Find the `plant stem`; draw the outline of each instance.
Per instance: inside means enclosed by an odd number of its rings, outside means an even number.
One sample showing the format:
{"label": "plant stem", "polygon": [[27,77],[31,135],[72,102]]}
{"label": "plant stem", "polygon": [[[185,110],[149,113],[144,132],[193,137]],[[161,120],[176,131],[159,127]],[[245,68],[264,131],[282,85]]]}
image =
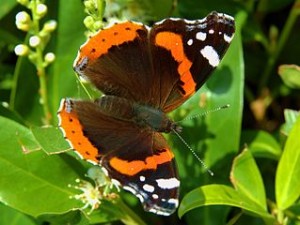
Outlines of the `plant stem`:
{"label": "plant stem", "polygon": [[48,125],[49,123],[50,125],[51,115],[49,109],[48,102],[47,85],[45,69],[44,67],[40,67],[42,68],[37,68],[37,72],[39,79],[40,87],[40,91],[41,99],[42,99],[41,103],[43,107],[44,115],[45,119],[44,123]]}
{"label": "plant stem", "polygon": [[103,16],[105,8],[105,0],[97,0],[98,13],[97,17],[98,16],[99,21],[101,21],[102,23],[103,17]]}
{"label": "plant stem", "polygon": [[123,217],[121,219],[122,222],[127,225],[146,225],[146,223],[131,210],[119,197],[115,202],[115,204],[123,213]]}
{"label": "plant stem", "polygon": [[281,33],[281,35],[278,42],[277,47],[274,52],[271,52],[268,59],[267,65],[262,75],[262,78],[259,84],[258,89],[260,93],[262,90],[266,85],[268,81],[273,68],[278,58],[278,57],[282,50],[291,32],[298,15],[300,14],[300,10],[299,3],[300,5],[300,0],[297,0],[294,4],[290,12],[289,16]]}
{"label": "plant stem", "polygon": [[[44,116],[44,122],[46,125],[50,124],[51,115],[48,104],[47,84],[46,77],[46,73],[43,58],[43,54],[44,48],[45,46],[43,42],[36,47],[36,58],[35,65],[37,70],[37,74],[39,79],[40,88],[39,93],[41,97],[41,103],[43,108]],[[38,35],[39,31],[39,20],[38,16],[36,12],[36,7],[39,2],[39,0],[34,0],[32,1],[33,5],[32,9],[33,23],[33,31],[35,35]]]}

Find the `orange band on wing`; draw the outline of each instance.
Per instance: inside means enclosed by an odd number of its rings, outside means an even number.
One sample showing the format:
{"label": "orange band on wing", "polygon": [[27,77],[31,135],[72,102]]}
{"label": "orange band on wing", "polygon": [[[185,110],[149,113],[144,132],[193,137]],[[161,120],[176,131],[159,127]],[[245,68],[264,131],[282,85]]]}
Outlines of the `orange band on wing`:
{"label": "orange band on wing", "polygon": [[156,37],[155,41],[156,45],[160,46],[170,51],[173,57],[179,64],[178,68],[177,70],[180,76],[180,80],[185,84],[181,87],[185,90],[187,96],[191,94],[195,91],[196,85],[190,72],[190,69],[192,65],[192,63],[186,56],[184,52],[184,48],[182,40],[182,37],[178,34],[165,31],[167,32],[161,32],[156,35]]}
{"label": "orange band on wing", "polygon": [[99,155],[97,148],[94,147],[87,137],[85,137],[83,131],[82,126],[77,116],[74,112],[68,112],[66,109],[66,104],[67,104],[65,100],[62,100],[60,109],[58,113],[58,116],[60,120],[60,124],[59,125],[62,130],[63,130],[65,138],[68,140],[72,148],[76,150],[84,159],[89,160],[93,162],[98,163],[99,161],[97,158]]}
{"label": "orange band on wing", "polygon": [[116,24],[110,28],[99,31],[96,35],[92,36],[85,44],[81,46],[79,54],[75,62],[76,65],[79,64],[84,57],[88,57],[90,61],[93,60],[108,52],[111,47],[122,44],[126,42],[134,40],[137,36],[137,30],[145,29],[143,26],[132,22],[124,22],[126,23]]}
{"label": "orange band on wing", "polygon": [[125,174],[123,175],[133,176],[144,170],[154,170],[156,169],[158,165],[172,161],[174,157],[173,153],[168,149],[164,149],[166,150],[158,155],[154,155],[146,158],[144,161],[140,160],[130,161],[124,160],[117,157],[115,157],[111,158],[109,162],[111,167],[113,168],[120,173]]}

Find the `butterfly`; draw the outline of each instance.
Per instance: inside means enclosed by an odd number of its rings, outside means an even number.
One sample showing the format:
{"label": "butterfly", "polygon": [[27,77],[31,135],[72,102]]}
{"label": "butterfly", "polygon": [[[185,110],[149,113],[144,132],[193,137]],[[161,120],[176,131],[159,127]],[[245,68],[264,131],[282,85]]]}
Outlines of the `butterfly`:
{"label": "butterfly", "polygon": [[95,164],[101,165],[112,181],[137,196],[140,200],[145,210],[154,213],[167,216],[173,213],[178,206],[180,181],[178,175],[174,155],[162,133],[179,132],[181,128],[166,115],[180,106],[200,88],[218,65],[229,46],[235,31],[235,23],[232,17],[221,13],[213,12],[203,19],[191,20],[169,18],[156,23],[151,27],[131,21],[117,23],[100,31],[88,39],[86,43],[81,46],[77,57],[74,63],[74,69],[78,75],[90,81],[99,90],[103,93],[102,97],[93,101],[71,99],[67,98],[62,100],[58,114],[60,127],[74,150],[83,158]]}

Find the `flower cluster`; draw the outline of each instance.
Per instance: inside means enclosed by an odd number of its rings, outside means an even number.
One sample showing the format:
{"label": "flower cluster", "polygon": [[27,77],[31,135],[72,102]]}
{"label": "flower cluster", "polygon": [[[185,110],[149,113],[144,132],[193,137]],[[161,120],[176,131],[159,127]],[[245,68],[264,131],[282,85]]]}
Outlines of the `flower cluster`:
{"label": "flower cluster", "polygon": [[[21,56],[26,56],[38,67],[46,67],[55,60],[55,56],[53,52],[49,52],[44,55],[42,55],[46,45],[50,38],[51,33],[55,30],[57,26],[57,22],[54,20],[50,20],[44,23],[41,31],[39,28],[39,23],[40,19],[46,15],[48,9],[46,5],[40,0],[18,0],[19,3],[23,5],[31,11],[31,16],[28,12],[24,11],[17,13],[15,22],[18,29],[27,32],[31,35],[28,44],[20,44],[15,47],[15,51],[16,55]],[[42,60],[38,59],[43,56]],[[36,65],[39,63],[41,65]]]}
{"label": "flower cluster", "polygon": [[88,14],[85,18],[83,22],[89,32],[87,32],[87,36],[89,36],[105,26],[109,26],[124,20],[134,20],[141,21],[145,20],[150,21],[148,20],[154,19],[148,15],[149,13],[142,8],[143,4],[138,3],[137,1],[125,0],[85,0],[84,3],[85,8],[85,12]]}
{"label": "flower cluster", "polygon": [[69,184],[68,186],[71,188],[74,188],[82,192],[81,193],[69,197],[73,199],[80,200],[84,204],[81,210],[85,209],[90,208],[89,214],[90,214],[101,205],[101,201],[105,199],[106,200],[112,201],[118,198],[119,196],[111,191],[115,186],[119,192],[120,191],[117,185],[111,182],[108,177],[104,174],[103,169],[98,166],[94,166],[88,170],[87,177],[94,181],[94,185],[88,181],[77,179],[76,180],[77,185],[74,186]]}
{"label": "flower cluster", "polygon": [[105,5],[105,1],[103,0],[84,0],[85,12],[89,15],[85,17],[84,22],[84,23],[88,30],[92,33],[96,32],[98,30],[103,27],[103,17]]}

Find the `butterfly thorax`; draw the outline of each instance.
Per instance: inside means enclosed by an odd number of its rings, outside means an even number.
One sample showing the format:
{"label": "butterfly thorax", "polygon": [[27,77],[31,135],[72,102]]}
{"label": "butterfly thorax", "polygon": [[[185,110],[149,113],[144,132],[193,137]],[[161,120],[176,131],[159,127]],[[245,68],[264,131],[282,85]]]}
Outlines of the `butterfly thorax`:
{"label": "butterfly thorax", "polygon": [[115,96],[106,95],[97,100],[96,103],[98,104],[101,111],[103,113],[114,118],[126,121],[130,121],[141,128],[148,129],[155,131],[168,133],[174,130],[178,132],[181,130],[181,127],[167,117],[165,113],[161,110],[148,105],[144,105],[134,102],[127,100],[127,99]]}

